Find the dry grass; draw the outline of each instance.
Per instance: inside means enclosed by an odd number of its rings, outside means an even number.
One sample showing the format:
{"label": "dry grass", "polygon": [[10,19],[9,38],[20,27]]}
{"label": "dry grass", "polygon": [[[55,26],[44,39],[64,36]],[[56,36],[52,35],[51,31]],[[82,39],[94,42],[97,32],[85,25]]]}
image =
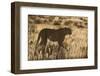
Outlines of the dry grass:
{"label": "dry grass", "polygon": [[[41,16],[29,15],[28,18],[28,60],[44,60],[61,59],[72,59],[83,58],[87,58],[88,56],[88,47],[87,40],[88,42],[87,38],[88,34],[87,24],[88,24],[87,22],[88,18],[86,17],[82,17],[66,16]],[[42,29],[47,28],[56,29],[61,28],[63,27],[70,27],[68,28],[72,29],[72,33],[71,36],[67,35],[64,40],[63,43],[63,47],[60,48],[60,51],[58,51],[58,44],[57,42],[53,42],[49,40],[48,41],[46,48],[46,52],[43,52],[44,48],[44,46],[38,46],[38,47],[36,50],[35,47],[37,39],[39,33]]]}

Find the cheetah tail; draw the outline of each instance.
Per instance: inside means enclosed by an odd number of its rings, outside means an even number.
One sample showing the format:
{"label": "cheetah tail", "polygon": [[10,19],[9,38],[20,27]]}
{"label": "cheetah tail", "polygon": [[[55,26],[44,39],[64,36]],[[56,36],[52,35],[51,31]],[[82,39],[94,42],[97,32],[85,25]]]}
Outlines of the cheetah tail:
{"label": "cheetah tail", "polygon": [[40,39],[40,35],[38,35],[38,38],[36,43],[35,48],[36,49]]}

